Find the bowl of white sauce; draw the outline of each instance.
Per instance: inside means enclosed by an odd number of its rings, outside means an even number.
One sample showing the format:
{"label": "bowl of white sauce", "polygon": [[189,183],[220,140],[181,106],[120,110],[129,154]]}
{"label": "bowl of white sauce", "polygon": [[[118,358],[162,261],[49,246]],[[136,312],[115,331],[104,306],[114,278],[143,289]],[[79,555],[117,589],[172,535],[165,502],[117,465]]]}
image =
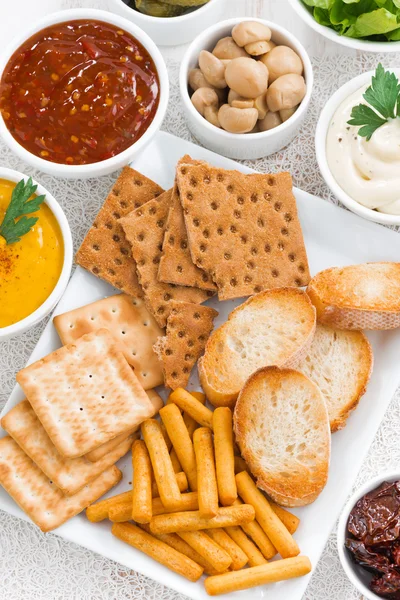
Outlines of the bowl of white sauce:
{"label": "bowl of white sauce", "polygon": [[[315,139],[317,160],[322,174],[327,184],[333,193],[348,209],[369,220],[386,225],[400,225],[400,117],[390,118],[373,132],[369,140],[359,134],[360,127],[348,124],[353,107],[363,104],[369,105],[363,96],[366,90],[370,87],[375,71],[370,71],[351,80],[336,91],[322,110],[317,126]],[[397,77],[400,82],[400,69],[390,69]]]}

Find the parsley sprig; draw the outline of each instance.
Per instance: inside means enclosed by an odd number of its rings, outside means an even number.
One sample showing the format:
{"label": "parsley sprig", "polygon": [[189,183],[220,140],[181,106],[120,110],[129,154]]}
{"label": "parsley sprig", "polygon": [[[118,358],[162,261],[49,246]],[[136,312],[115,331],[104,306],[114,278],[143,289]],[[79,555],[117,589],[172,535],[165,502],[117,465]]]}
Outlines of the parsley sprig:
{"label": "parsley sprig", "polygon": [[352,108],[351,118],[348,122],[348,125],[361,126],[357,134],[369,140],[377,128],[388,122],[390,118],[400,117],[400,84],[395,74],[385,70],[380,62],[372,79],[372,82],[363,95],[368,104],[360,104]]}
{"label": "parsley sprig", "polygon": [[20,241],[21,237],[30,231],[37,221],[39,217],[26,217],[25,215],[37,212],[45,199],[44,195],[38,196],[29,201],[31,197],[35,192],[38,186],[33,184],[31,177],[27,182],[21,180],[15,187],[12,193],[10,204],[8,206],[2,222],[0,226],[0,234],[6,241],[7,245]]}

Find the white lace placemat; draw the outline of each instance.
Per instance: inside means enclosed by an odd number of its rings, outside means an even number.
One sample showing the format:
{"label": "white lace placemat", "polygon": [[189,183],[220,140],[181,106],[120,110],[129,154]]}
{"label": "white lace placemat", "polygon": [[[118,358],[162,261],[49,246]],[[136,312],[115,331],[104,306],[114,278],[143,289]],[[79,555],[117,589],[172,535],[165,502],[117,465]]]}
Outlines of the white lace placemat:
{"label": "white lace placemat", "polygon": [[[0,510],[0,600],[109,600],[124,599],[184,600],[183,596],[114,562],[50,534],[43,534],[34,526],[14,518]],[[386,66],[400,66],[400,58],[364,54],[356,58],[348,56],[314,58],[315,82],[313,98],[307,119],[298,136],[290,146],[275,155],[247,164],[263,172],[286,170],[291,172],[295,185],[313,194],[336,202],[323,182],[317,166],[314,148],[314,130],[321,108],[333,92],[347,80],[363,71],[374,69],[379,59]],[[19,160],[0,142],[0,164],[34,175],[56,198],[65,210],[73,232],[75,249],[78,247],[114,180],[116,175],[83,181],[65,181],[33,171]],[[355,487],[383,470],[395,469],[400,464],[400,451],[399,436],[400,428],[399,387],[355,483]],[[336,550],[336,535],[333,531],[303,600],[355,600],[361,597],[347,580],[341,568]],[[24,366],[44,327],[44,322],[22,336],[0,344],[0,409],[4,405],[14,385],[16,371]],[[182,117],[177,81],[179,65],[170,62],[171,96],[169,108],[163,127],[165,131],[193,141]]]}

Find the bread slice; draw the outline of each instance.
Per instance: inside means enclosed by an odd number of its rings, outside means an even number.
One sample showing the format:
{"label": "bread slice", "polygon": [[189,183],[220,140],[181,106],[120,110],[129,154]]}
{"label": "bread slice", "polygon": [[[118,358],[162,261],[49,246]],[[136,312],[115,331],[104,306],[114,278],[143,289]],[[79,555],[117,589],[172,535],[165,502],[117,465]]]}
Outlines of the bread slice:
{"label": "bread slice", "polygon": [[366,336],[361,331],[347,331],[341,330],[317,323],[316,331],[308,354],[302,362],[297,366],[297,370],[302,372],[318,385],[326,401],[332,433],[346,426],[347,419],[350,414],[357,406],[360,399],[365,392],[372,371],[373,361],[372,349]]}
{"label": "bread slice", "polygon": [[373,330],[382,330],[400,327],[400,263],[381,262],[383,263],[368,263],[344,267],[336,267],[325,270],[317,274],[308,285],[307,292],[317,311],[317,319],[322,323],[343,329],[356,330],[368,329]]}
{"label": "bread slice", "polygon": [[259,370],[250,377],[241,392],[234,411],[234,429],[241,452],[260,488],[279,504],[290,507],[307,505],[316,500],[327,482],[330,457],[331,438],[328,413],[324,399],[317,385],[300,372],[289,369],[280,369],[276,367],[267,367]]}
{"label": "bread slice", "polygon": [[295,366],[305,355],[309,349],[315,330],[315,310],[306,294],[297,288],[277,288],[256,294],[230,313],[227,322],[213,332],[207,343],[205,353],[198,363],[200,382],[207,397],[214,406],[226,406],[233,407],[241,389],[249,376],[259,368],[270,365],[285,366]]}

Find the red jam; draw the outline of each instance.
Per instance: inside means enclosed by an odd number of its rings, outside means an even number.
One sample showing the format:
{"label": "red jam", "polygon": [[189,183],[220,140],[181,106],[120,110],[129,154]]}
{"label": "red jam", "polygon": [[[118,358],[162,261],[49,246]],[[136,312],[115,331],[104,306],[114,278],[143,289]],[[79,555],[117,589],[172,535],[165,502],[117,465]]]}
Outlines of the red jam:
{"label": "red jam", "polygon": [[0,109],[7,127],[17,142],[33,154],[46,160],[61,164],[82,165],[98,162],[117,155],[130,146],[142,136],[153,120],[159,101],[159,79],[153,60],[143,46],[129,34],[110,24],[93,20],[77,20],[51,26],[39,32],[26,41],[13,55],[6,66],[0,84]]}

